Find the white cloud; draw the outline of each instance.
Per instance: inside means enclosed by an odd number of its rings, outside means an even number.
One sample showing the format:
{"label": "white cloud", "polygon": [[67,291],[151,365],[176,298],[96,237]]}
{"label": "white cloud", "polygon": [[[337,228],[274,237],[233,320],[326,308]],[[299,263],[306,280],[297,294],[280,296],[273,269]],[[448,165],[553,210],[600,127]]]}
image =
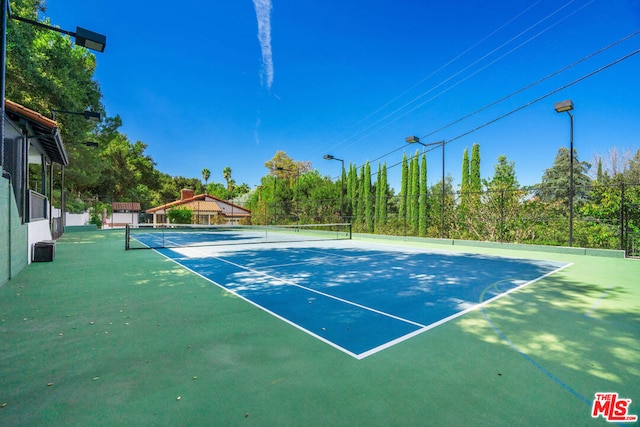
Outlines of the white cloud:
{"label": "white cloud", "polygon": [[263,83],[270,90],[273,82],[274,74],[271,41],[271,22],[270,17],[272,6],[271,0],[253,0],[258,24],[258,38],[261,46],[263,67]]}

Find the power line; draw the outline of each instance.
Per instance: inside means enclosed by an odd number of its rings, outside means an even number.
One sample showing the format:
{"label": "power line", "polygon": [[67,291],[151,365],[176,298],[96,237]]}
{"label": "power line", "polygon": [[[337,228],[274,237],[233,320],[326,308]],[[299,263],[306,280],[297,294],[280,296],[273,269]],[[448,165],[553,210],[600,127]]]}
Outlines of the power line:
{"label": "power line", "polygon": [[[349,130],[353,129],[389,106],[399,99],[413,90],[429,79],[473,50],[517,19],[539,4],[543,0],[539,0],[528,7],[484,37],[435,70],[425,76],[410,87],[371,113],[351,126]],[[329,148],[330,150],[339,146],[369,129],[380,121],[387,117],[387,115],[367,127],[346,138],[341,142]],[[399,108],[401,109],[415,101],[415,99]]]}
{"label": "power line", "polygon": [[457,136],[445,142],[445,144],[452,142],[477,131],[515,113],[567,88],[615,65],[627,59],[640,52],[640,48],[612,62],[589,73],[541,96],[500,116],[485,123],[471,130]]}
{"label": "power line", "polygon": [[[639,53],[640,53],[640,49],[637,49],[603,66],[580,77],[541,96],[538,97],[510,111],[484,123],[470,130],[444,141],[445,145],[469,135],[530,106],[586,79],[591,77]],[[372,161],[375,161],[387,156],[404,148],[410,144],[406,144]],[[401,164],[403,162],[399,162],[386,167],[388,170]],[[631,35],[624,38],[627,39],[639,33],[640,33],[640,29]]]}
{"label": "power line", "polygon": [[[584,8],[591,4],[595,0],[591,0],[566,16],[539,32],[511,50],[458,82],[446,88],[432,97],[407,111],[393,118],[393,116],[441,86],[450,81],[464,72],[495,53],[526,33],[547,20],[575,2],[577,0],[571,0],[550,13],[527,28],[473,62],[411,100],[375,121],[370,125],[361,130],[345,141],[365,132],[382,123],[380,126],[348,145],[351,145],[364,139],[401,118],[402,118],[436,98],[442,95],[486,68],[515,51]],[[527,8],[522,14],[531,8]]]}
{"label": "power line", "polygon": [[579,60],[552,73],[510,94],[484,106],[479,109],[460,118],[452,122],[421,137],[421,138],[426,138],[432,135],[456,124],[472,116],[477,114],[502,102],[539,84],[557,75],[562,73],[587,60],[592,58],[629,39],[640,34],[640,30],[638,30],[633,33],[626,36],[595,52],[584,57]]}

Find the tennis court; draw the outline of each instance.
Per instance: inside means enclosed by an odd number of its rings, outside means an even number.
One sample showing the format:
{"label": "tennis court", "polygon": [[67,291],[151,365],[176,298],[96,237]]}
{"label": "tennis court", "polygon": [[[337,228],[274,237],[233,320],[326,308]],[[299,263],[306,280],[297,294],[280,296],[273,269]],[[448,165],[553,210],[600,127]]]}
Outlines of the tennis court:
{"label": "tennis court", "polygon": [[267,230],[253,227],[184,227],[144,229],[131,237],[144,246],[152,247],[166,257],[299,329],[356,358],[361,359],[428,330],[566,267],[568,263],[427,250],[410,249],[403,247],[356,242],[346,238],[350,233],[344,230],[336,231],[336,224],[329,226]]}

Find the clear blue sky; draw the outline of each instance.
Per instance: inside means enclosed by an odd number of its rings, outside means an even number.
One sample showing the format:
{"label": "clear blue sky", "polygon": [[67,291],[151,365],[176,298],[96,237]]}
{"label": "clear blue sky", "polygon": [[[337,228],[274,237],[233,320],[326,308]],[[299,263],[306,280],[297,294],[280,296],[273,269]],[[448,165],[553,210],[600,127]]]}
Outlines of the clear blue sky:
{"label": "clear blue sky", "polygon": [[[640,2],[634,0],[505,0],[472,1],[394,0],[383,1],[343,0],[197,0],[144,2],[117,0],[48,0],[45,16],[61,28],[73,30],[76,25],[107,35],[107,51],[97,55],[96,77],[104,95],[103,103],[109,116],[121,115],[124,132],[131,141],[143,140],[161,172],[199,178],[204,167],[211,169],[211,179],[223,183],[222,170],[229,165],[237,182],[256,186],[267,172],[263,164],[281,149],[297,161],[308,161],[325,176],[338,177],[341,163],[323,160],[326,153],[359,165],[373,159],[372,170],[377,170],[378,158],[392,166],[419,147],[404,144],[406,135],[422,136],[424,142],[446,141],[446,171],[459,187],[463,149],[477,142],[481,147],[481,177],[491,177],[497,156],[503,154],[515,162],[517,177],[523,186],[539,182],[544,170],[551,166],[559,148],[569,144],[569,116],[554,112],[553,103],[571,98],[575,105],[575,145],[580,159],[590,161],[596,153],[606,156],[614,145],[621,152],[640,149],[640,53],[466,136],[461,135],[640,49],[640,34],[452,126],[445,126],[582,59],[640,29]],[[439,149],[428,156],[429,182],[434,185],[442,174]],[[390,185],[399,190],[399,167],[389,169]]]}

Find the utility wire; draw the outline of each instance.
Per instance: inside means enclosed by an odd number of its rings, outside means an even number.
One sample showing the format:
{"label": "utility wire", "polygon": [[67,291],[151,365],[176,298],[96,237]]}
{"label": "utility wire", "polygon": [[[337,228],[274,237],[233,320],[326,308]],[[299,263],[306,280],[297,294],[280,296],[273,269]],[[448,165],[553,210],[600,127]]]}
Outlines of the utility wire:
{"label": "utility wire", "polygon": [[481,108],[458,119],[440,128],[430,132],[420,138],[423,139],[454,125],[468,118],[494,106],[547,80],[572,68],[587,60],[592,58],[629,39],[640,34],[640,29],[628,35],[593,53],[584,57],[583,58],[548,75],[510,94],[482,107]]}
{"label": "utility wire", "polygon": [[612,62],[589,73],[541,96],[500,116],[485,123],[471,130],[457,136],[445,142],[445,144],[452,142],[477,131],[515,113],[540,101],[565,89],[607,69],[639,53],[640,53],[640,48]]}
{"label": "utility wire", "polygon": [[[469,135],[477,131],[509,116],[559,92],[599,73],[639,53],[640,53],[640,49],[637,49],[603,66],[580,77],[564,85],[557,88],[514,109],[470,130],[456,136],[448,140],[444,140],[443,143],[445,145]],[[375,161],[381,159],[404,148],[410,144],[406,144],[398,148],[371,161]],[[388,170],[401,164],[403,162],[398,162],[387,167]],[[640,30],[625,38],[626,39],[640,33]]]}
{"label": "utility wire", "polygon": [[[355,134],[352,138],[369,130],[388,119],[435,90],[453,79],[483,60],[489,57],[507,45],[558,13],[576,1],[572,0],[558,8],[546,16],[500,45],[473,62],[421,94],[380,118],[365,128]],[[457,83],[448,87],[437,94],[398,116],[392,119],[387,121],[377,128],[346,146],[348,146],[360,141],[367,137],[419,108],[429,102],[452,89],[474,75],[528,43],[543,33],[554,27],[590,4],[595,0],[591,0],[579,8],[548,27],[542,30],[505,54],[473,73]]]}
{"label": "utility wire", "polygon": [[[414,89],[418,87],[423,83],[476,48],[497,33],[519,18],[533,8],[539,4],[542,0],[539,0],[528,7],[506,22],[477,42],[460,53],[459,54],[424,77],[407,89],[368,115],[351,126],[347,131],[355,128],[386,108]],[[329,150],[339,147],[343,143],[345,143],[374,126],[379,121],[376,121],[371,125],[346,138],[341,142],[329,148]]]}

